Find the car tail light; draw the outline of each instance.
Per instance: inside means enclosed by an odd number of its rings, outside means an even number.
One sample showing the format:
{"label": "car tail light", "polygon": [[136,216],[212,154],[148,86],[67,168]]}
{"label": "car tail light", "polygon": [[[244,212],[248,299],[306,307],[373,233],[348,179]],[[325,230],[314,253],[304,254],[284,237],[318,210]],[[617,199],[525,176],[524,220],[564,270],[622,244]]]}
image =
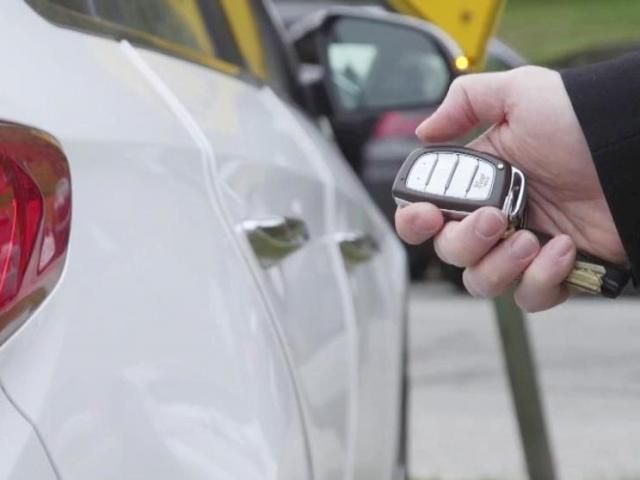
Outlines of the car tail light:
{"label": "car tail light", "polygon": [[386,139],[409,138],[414,138],[416,129],[425,118],[424,113],[420,114],[406,112],[390,111],[381,116],[374,130],[373,138],[380,140]]}
{"label": "car tail light", "polygon": [[71,191],[69,167],[65,156],[56,140],[44,132],[20,125],[0,122],[0,342],[19,326],[34,309],[44,300],[59,278],[63,268],[69,240],[71,216]]}

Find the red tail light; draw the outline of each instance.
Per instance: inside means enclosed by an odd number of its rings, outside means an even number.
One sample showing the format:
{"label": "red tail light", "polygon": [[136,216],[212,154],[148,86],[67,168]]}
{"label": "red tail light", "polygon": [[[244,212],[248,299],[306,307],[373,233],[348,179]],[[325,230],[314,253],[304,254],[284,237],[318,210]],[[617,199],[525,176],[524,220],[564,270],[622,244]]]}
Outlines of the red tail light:
{"label": "red tail light", "polygon": [[386,139],[411,138],[415,138],[415,130],[425,118],[425,113],[420,113],[393,111],[384,114],[379,120],[375,127],[373,137],[379,140]]}
{"label": "red tail light", "polygon": [[7,337],[50,292],[61,274],[68,246],[71,217],[71,195],[69,167],[66,158],[57,142],[47,134],[30,128],[14,124],[0,123],[0,341]]}

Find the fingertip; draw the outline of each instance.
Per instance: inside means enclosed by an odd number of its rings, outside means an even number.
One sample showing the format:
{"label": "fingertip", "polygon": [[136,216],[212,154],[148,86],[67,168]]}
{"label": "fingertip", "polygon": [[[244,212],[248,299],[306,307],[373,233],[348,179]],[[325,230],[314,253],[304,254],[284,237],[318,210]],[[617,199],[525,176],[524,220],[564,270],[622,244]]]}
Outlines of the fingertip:
{"label": "fingertip", "polygon": [[452,129],[452,123],[441,118],[447,113],[442,111],[442,109],[438,109],[428,117],[416,128],[415,133],[420,140],[425,143],[447,142],[453,139],[457,136],[457,129]]}
{"label": "fingertip", "polygon": [[473,297],[478,298],[486,298],[486,296],[474,287],[472,280],[471,282],[469,278],[471,270],[469,268],[465,268],[463,272],[462,278],[463,284],[468,293]]}
{"label": "fingertip", "polygon": [[510,253],[514,259],[525,262],[530,261],[540,252],[540,245],[536,236],[531,232],[527,230],[520,230],[511,237],[509,243]]}
{"label": "fingertip", "polygon": [[504,213],[499,209],[492,207],[482,207],[472,214],[469,218],[468,222],[474,222],[474,231],[480,238],[492,240],[503,235],[507,229],[508,225],[507,219]]}
{"label": "fingertip", "polygon": [[396,210],[395,219],[396,230],[401,238],[407,243],[414,245],[422,243],[429,239],[434,235],[442,228],[444,221],[442,214],[436,206],[428,203],[415,203]]}
{"label": "fingertip", "polygon": [[561,284],[545,291],[543,295],[533,297],[529,294],[524,294],[520,288],[517,288],[514,294],[514,300],[519,307],[528,313],[538,313],[555,307],[565,302],[571,294],[570,290],[566,285]]}
{"label": "fingertip", "polygon": [[458,222],[449,222],[435,238],[434,245],[437,255],[446,263],[460,267],[469,267],[474,265],[501,241],[507,227],[507,219],[500,210],[490,207],[483,207]]}
{"label": "fingertip", "polygon": [[427,118],[417,127],[415,131],[415,135],[420,139],[424,141],[425,140],[427,135],[428,135],[428,128],[427,126],[428,118]]}
{"label": "fingertip", "polygon": [[507,98],[504,87],[509,77],[499,73],[485,73],[460,76],[452,82],[445,97],[435,112],[420,125],[416,131],[417,136],[423,141],[434,142],[448,141],[462,136],[468,133],[479,124],[497,124],[504,119]]}
{"label": "fingertip", "polygon": [[564,282],[574,265],[576,248],[572,238],[563,234],[555,237],[545,244],[529,267],[524,273],[523,277],[514,295],[515,302],[523,309],[532,313],[547,310],[564,302],[570,296],[570,290]]}
{"label": "fingertip", "polygon": [[543,248],[545,255],[549,256],[551,261],[573,260],[576,252],[576,247],[571,237],[565,234],[561,234],[550,240]]}

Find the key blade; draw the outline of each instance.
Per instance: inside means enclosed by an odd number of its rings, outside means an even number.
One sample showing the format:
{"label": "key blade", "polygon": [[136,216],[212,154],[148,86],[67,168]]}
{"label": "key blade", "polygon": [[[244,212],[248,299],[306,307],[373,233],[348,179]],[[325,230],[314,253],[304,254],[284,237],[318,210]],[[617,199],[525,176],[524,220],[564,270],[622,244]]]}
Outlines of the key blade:
{"label": "key blade", "polygon": [[582,292],[597,295],[602,294],[603,276],[606,272],[596,271],[602,268],[598,265],[593,265],[596,269],[585,268],[585,262],[576,262],[576,266],[565,280],[564,282]]}

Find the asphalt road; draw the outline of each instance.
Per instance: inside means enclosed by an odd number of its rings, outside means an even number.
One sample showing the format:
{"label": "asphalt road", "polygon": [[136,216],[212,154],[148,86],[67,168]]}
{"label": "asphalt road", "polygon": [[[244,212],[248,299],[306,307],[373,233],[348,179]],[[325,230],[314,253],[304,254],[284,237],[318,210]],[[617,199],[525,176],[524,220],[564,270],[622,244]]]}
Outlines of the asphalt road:
{"label": "asphalt road", "polygon": [[[505,378],[491,303],[452,293],[447,286],[427,283],[413,286],[410,306],[411,362],[410,372],[412,383],[410,402],[411,422],[409,437],[410,472],[413,479],[446,480],[512,480],[525,479],[521,450]],[[558,475],[563,480],[640,480],[640,301],[628,298],[612,301],[581,297],[548,312],[529,316],[528,325],[536,355]]]}

